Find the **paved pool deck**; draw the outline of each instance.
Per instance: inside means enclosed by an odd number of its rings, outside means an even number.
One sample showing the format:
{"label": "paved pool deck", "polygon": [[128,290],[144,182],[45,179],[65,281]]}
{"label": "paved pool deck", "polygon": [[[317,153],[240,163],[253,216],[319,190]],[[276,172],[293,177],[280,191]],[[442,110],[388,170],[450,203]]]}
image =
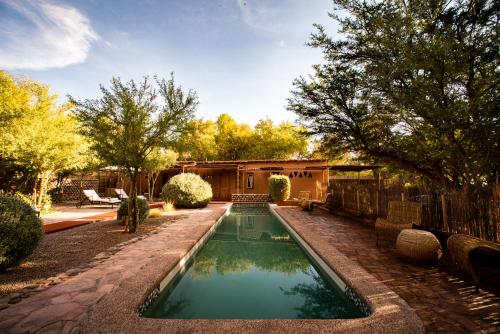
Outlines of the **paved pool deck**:
{"label": "paved pool deck", "polygon": [[[290,225],[330,264],[334,261],[337,269],[341,269],[350,284],[359,292],[363,293],[374,312],[369,317],[350,320],[175,320],[140,318],[137,311],[145,299],[163,278],[179,261],[216,223],[227,210],[229,204],[210,204],[207,208],[191,211],[188,217],[158,230],[154,233],[122,246],[121,250],[110,257],[98,255],[88,270],[76,274],[73,278],[31,296],[20,302],[0,311],[0,332],[15,333],[23,332],[90,333],[181,333],[190,332],[201,333],[208,332],[291,333],[314,332],[359,333],[423,333],[422,324],[412,309],[400,298],[379,281],[341,254],[320,235],[308,232],[302,225],[302,221],[290,217]],[[281,214],[293,212],[293,208],[279,208]]]}
{"label": "paved pool deck", "polygon": [[187,218],[120,246],[120,250],[112,256],[98,255],[86,270],[65,281],[31,296],[0,311],[0,333],[174,333],[237,332],[252,333],[273,332],[280,333],[327,332],[344,333],[418,333],[423,331],[421,322],[415,315],[415,310],[428,333],[496,333],[500,331],[500,299],[498,294],[484,290],[476,294],[472,285],[437,268],[412,266],[398,260],[392,250],[386,247],[376,248],[373,228],[351,220],[335,216],[317,209],[311,214],[302,211],[295,207],[279,207],[275,210],[316,251],[325,262],[348,274],[344,278],[368,298],[368,304],[375,308],[375,316],[353,320],[169,320],[140,318],[137,313],[138,308],[159,282],[215,223],[226,211],[229,204],[210,204],[207,208],[190,211]]}
{"label": "paved pool deck", "polygon": [[286,220],[299,222],[303,228],[332,245],[350,259],[355,262],[404,299],[417,313],[423,322],[427,333],[500,333],[500,287],[490,287],[475,293],[474,286],[471,281],[462,277],[448,272],[437,266],[430,267],[416,266],[404,262],[397,257],[393,249],[386,245],[377,248],[374,228],[363,223],[344,217],[333,215],[317,208],[310,214],[297,208],[289,208],[281,207],[277,210]]}

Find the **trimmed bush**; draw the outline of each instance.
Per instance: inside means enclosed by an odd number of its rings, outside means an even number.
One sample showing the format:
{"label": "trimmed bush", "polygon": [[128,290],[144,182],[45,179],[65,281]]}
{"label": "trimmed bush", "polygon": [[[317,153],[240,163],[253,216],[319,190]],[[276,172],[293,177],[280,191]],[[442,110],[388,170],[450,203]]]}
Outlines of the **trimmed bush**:
{"label": "trimmed bush", "polygon": [[291,185],[289,177],[284,175],[273,175],[269,177],[268,182],[269,190],[269,194],[274,201],[284,201],[288,199],[290,195]]}
{"label": "trimmed bush", "polygon": [[[149,206],[147,200],[144,198],[139,197],[137,198],[139,210],[139,223],[143,223],[145,221],[149,214]],[[128,215],[128,203],[130,199],[127,200],[123,202],[122,202],[119,208],[117,215],[117,219],[119,220],[124,217]]]}
{"label": "trimmed bush", "polygon": [[18,264],[27,257],[34,251],[43,235],[41,221],[31,206],[18,197],[0,194],[0,272],[10,267]]}
{"label": "trimmed bush", "polygon": [[191,173],[182,173],[171,178],[167,184],[163,188],[161,196],[165,202],[172,202],[175,207],[188,208],[199,208],[204,207],[209,203],[213,196],[210,184],[202,179],[199,175]]}

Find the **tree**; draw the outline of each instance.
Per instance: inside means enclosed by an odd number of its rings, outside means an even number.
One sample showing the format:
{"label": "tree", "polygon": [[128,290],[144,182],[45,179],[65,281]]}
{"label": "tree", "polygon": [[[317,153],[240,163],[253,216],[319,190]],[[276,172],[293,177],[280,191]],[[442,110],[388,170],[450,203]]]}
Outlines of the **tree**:
{"label": "tree", "polygon": [[246,124],[238,124],[232,117],[227,114],[220,114],[216,123],[217,129],[217,133],[215,137],[215,142],[218,149],[218,160],[235,160],[248,159],[250,155],[250,151],[253,144],[252,140],[253,132],[252,128]]}
{"label": "tree", "polygon": [[[101,86],[102,97],[98,99],[90,99],[83,101],[77,101],[71,98],[76,107],[75,114],[81,125],[81,130],[91,141],[91,146],[102,160],[108,164],[121,167],[126,170],[131,182],[129,213],[130,221],[126,222],[125,230],[131,233],[135,233],[139,219],[139,213],[137,201],[137,180],[139,171],[147,166],[149,156],[154,149],[160,147],[168,147],[177,139],[184,129],[187,122],[191,119],[198,104],[196,93],[190,90],[185,94],[181,87],[175,85],[173,74],[169,80],[155,78],[153,86],[147,76],[140,84],[132,80],[124,84],[119,78],[113,78],[109,89]],[[157,104],[159,95],[164,99],[163,104]]]}
{"label": "tree", "polygon": [[49,87],[29,80],[25,80],[17,82],[10,80],[4,73],[0,73],[1,93],[6,99],[1,104],[3,109],[1,113],[9,116],[2,119],[4,123],[1,138],[2,156],[13,159],[15,163],[24,167],[32,177],[34,182],[33,195],[33,201],[39,208],[46,195],[49,181],[59,172],[80,166],[87,153],[87,144],[82,136],[78,134],[76,119],[69,112],[71,104],[56,105],[57,95],[49,94]]}
{"label": "tree", "polygon": [[147,172],[149,200],[152,201],[154,193],[156,182],[161,171],[162,171],[174,165],[177,159],[178,155],[175,151],[170,150],[166,150],[158,147],[155,147],[148,156],[144,167],[144,171]]}
{"label": "tree", "polygon": [[273,121],[267,118],[259,121],[255,128],[253,141],[252,139],[253,146],[251,152],[251,159],[288,159],[306,154],[308,142],[308,136],[305,135],[305,129],[295,126],[289,122],[283,122],[276,126],[275,127]]}
{"label": "tree", "polygon": [[500,166],[500,146],[498,40],[498,17],[499,3],[494,1],[385,1],[335,0],[343,16],[331,15],[340,25],[340,31],[346,38],[339,40],[331,39],[322,26],[316,24],[317,32],[312,35],[309,46],[322,49],[326,63],[314,66],[314,75],[308,79],[300,78],[294,81],[295,89],[287,107],[298,114],[311,133],[321,135],[328,144],[341,150],[357,151],[385,162],[394,163],[453,190],[462,189],[494,182]]}
{"label": "tree", "polygon": [[201,119],[194,119],[189,123],[186,131],[174,145],[175,149],[183,160],[193,160],[200,161],[213,160],[217,159],[218,150],[215,144],[216,126],[214,122],[209,120],[205,121]]}

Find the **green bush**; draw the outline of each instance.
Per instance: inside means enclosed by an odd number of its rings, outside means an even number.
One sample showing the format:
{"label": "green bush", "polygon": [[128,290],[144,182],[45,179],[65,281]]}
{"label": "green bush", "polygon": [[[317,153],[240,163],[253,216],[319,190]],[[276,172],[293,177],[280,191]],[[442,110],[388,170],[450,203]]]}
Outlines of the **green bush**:
{"label": "green bush", "polygon": [[43,235],[41,221],[30,205],[18,197],[0,194],[0,272],[19,263],[33,252]]}
{"label": "green bush", "polygon": [[197,208],[204,207],[209,203],[213,196],[210,184],[202,179],[199,175],[191,173],[182,173],[171,178],[167,184],[163,188],[161,196],[165,202],[172,202],[175,207],[192,208]]}
{"label": "green bush", "polygon": [[[145,221],[149,214],[149,206],[147,200],[144,198],[139,197],[137,198],[139,210],[139,223],[143,223]],[[117,216],[118,220],[128,215],[128,203],[130,199],[126,200],[127,201],[122,202],[118,210]]]}
{"label": "green bush", "polygon": [[269,194],[274,201],[284,201],[288,199],[290,195],[291,185],[290,181],[288,176],[282,175],[273,175],[269,177],[268,182],[269,190]]}

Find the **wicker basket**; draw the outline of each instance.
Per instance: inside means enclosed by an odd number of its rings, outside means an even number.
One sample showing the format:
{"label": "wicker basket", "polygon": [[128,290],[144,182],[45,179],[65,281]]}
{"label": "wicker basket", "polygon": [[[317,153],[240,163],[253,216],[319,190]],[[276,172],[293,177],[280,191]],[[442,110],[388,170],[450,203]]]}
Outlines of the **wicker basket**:
{"label": "wicker basket", "polygon": [[436,262],[442,254],[441,246],[437,238],[431,233],[426,231],[410,229],[403,229],[397,238],[396,245],[396,251],[400,257],[407,261],[422,264],[430,264]]}

